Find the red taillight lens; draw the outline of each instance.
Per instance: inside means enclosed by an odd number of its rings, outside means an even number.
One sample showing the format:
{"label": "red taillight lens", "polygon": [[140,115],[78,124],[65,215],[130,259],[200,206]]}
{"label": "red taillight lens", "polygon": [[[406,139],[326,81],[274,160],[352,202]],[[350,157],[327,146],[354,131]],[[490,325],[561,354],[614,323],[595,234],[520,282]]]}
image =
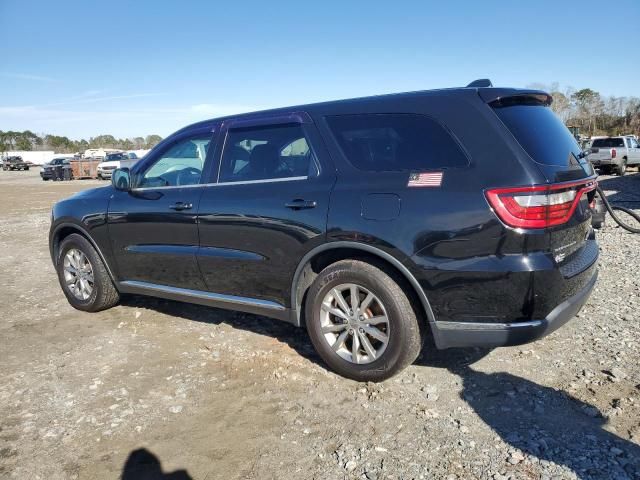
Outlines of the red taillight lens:
{"label": "red taillight lens", "polygon": [[617,154],[617,152],[615,148],[611,149],[611,156],[612,158],[616,158]]}
{"label": "red taillight lens", "polygon": [[596,188],[596,182],[592,181],[587,183],[583,181],[579,183],[559,184],[544,186],[539,186],[489,189],[485,192],[489,203],[500,219],[506,224],[512,227],[527,228],[543,228],[563,224],[569,220],[583,194]]}

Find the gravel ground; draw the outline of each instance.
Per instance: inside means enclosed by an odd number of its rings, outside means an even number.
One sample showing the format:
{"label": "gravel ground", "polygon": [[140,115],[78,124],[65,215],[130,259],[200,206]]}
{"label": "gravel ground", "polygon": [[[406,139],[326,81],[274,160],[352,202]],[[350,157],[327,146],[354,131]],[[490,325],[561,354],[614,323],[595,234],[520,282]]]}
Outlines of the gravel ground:
{"label": "gravel ground", "polygon": [[[417,479],[424,478],[557,479],[640,479],[640,315],[638,309],[640,239],[609,223],[598,234],[601,247],[600,276],[595,292],[577,318],[551,336],[530,345],[486,351],[474,350],[425,351],[416,364],[383,384],[360,384],[337,376],[323,368],[304,331],[265,318],[137,296],[108,311],[88,315],[71,308],[62,295],[48,255],[47,238],[51,203],[79,190],[95,186],[98,181],[40,182],[36,172],[0,172],[0,298],[0,478],[86,479],[119,478],[258,478]],[[640,209],[640,174],[630,171],[624,178],[602,177],[601,182],[612,199]]]}

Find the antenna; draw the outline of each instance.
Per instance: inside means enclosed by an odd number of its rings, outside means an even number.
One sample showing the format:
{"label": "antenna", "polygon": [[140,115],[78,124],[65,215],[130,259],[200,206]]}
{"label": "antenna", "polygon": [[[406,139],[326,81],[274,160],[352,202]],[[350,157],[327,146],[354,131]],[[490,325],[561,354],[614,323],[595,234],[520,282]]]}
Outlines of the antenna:
{"label": "antenna", "polygon": [[474,88],[489,87],[493,87],[492,82],[488,79],[477,79],[467,85],[467,88]]}

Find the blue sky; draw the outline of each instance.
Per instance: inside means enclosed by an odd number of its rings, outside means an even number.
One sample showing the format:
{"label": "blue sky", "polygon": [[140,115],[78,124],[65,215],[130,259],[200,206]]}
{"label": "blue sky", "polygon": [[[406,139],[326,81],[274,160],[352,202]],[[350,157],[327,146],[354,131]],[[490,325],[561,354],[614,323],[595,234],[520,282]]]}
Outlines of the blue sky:
{"label": "blue sky", "polygon": [[592,88],[606,95],[640,96],[640,59],[638,53],[621,48],[640,44],[640,0],[623,0],[613,3],[582,1],[495,2],[461,1],[282,1],[100,1],[0,0],[0,130],[29,130],[79,138],[109,133],[121,137],[158,133],[164,136],[190,122],[226,114],[279,106],[366,95],[463,85],[477,78],[490,77],[495,85],[522,87],[537,82]]}

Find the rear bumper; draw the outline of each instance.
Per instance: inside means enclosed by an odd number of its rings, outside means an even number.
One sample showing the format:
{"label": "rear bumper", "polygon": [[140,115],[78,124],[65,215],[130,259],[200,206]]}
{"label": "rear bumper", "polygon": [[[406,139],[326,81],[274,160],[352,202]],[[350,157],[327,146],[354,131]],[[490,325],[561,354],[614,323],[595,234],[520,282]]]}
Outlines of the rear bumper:
{"label": "rear bumper", "polygon": [[436,344],[440,348],[463,347],[491,347],[519,345],[534,341],[547,335],[559,328],[566,323],[578,313],[589,297],[595,285],[598,275],[595,269],[593,275],[583,288],[556,307],[543,319],[514,323],[493,323],[437,321],[431,324]]}
{"label": "rear bumper", "polygon": [[606,159],[601,159],[591,160],[591,162],[593,166],[609,165],[618,165],[620,161],[610,158]]}

